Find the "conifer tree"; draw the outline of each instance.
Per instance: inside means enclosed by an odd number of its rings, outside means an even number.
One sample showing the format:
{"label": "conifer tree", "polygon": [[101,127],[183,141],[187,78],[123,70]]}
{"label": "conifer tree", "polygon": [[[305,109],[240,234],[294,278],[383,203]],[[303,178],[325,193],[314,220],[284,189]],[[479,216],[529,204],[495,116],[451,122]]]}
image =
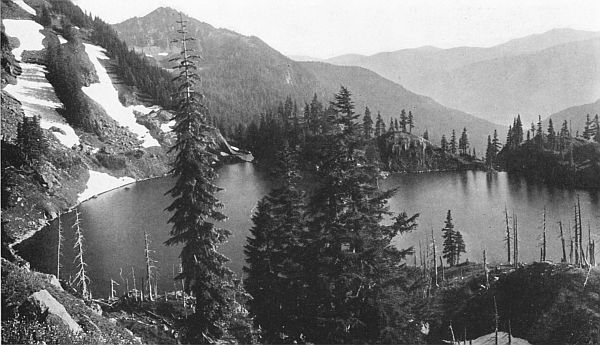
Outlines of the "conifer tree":
{"label": "conifer tree", "polygon": [[595,135],[594,131],[594,127],[593,123],[590,118],[590,114],[587,114],[586,116],[586,120],[582,136],[585,140],[593,139]]}
{"label": "conifer tree", "polygon": [[464,156],[468,155],[469,143],[466,127],[463,130],[463,131],[459,140],[459,148],[460,154]]}
{"label": "conifer tree", "polygon": [[412,129],[414,128],[414,120],[413,115],[411,111],[409,111],[407,120],[407,124],[409,129],[409,133],[412,133]]}
{"label": "conifer tree", "polygon": [[390,118],[389,129],[388,127],[388,132],[393,132],[394,130],[394,122],[393,118]]}
{"label": "conifer tree", "polygon": [[455,232],[454,225],[452,222],[451,210],[448,210],[444,228],[442,229],[444,241],[443,242],[443,256],[446,260],[449,265],[453,266],[456,264],[458,256],[457,253],[457,236]]}
{"label": "conifer tree", "polygon": [[423,138],[426,140],[429,140],[429,134],[427,129],[426,128],[423,134]]}
{"label": "conifer tree", "polygon": [[556,134],[554,130],[553,123],[552,119],[550,117],[548,124],[548,129],[547,127],[548,136],[547,134],[549,144],[551,149],[553,150],[555,148],[556,142]]}
{"label": "conifer tree", "polygon": [[542,124],[541,115],[538,115],[538,119],[537,128],[535,132],[535,137],[538,143],[539,148],[542,149],[543,149],[544,145],[544,137],[543,133]]}
{"label": "conifer tree", "polygon": [[378,137],[379,137],[385,133],[385,124],[381,116],[380,112],[378,112],[375,130],[375,136]]}
{"label": "conifer tree", "polygon": [[401,132],[406,132],[406,128],[408,120],[407,115],[405,109],[403,109],[401,110],[400,119],[400,129],[403,131]]}
{"label": "conifer tree", "polygon": [[457,143],[456,134],[455,130],[452,130],[452,133],[450,142],[449,147],[450,145],[450,152],[453,154],[457,154]]}
{"label": "conifer tree", "polygon": [[441,148],[444,153],[448,151],[448,143],[446,138],[445,135],[442,135],[440,146]]}
{"label": "conifer tree", "polygon": [[500,152],[502,146],[500,142],[497,134],[497,130],[494,130],[494,133],[492,141],[492,150],[493,155],[492,158],[494,162],[498,153]]}
{"label": "conifer tree", "polygon": [[370,109],[367,107],[365,107],[365,111],[363,119],[363,128],[365,139],[369,139],[372,137],[373,131],[373,121],[372,121]]}
{"label": "conifer tree", "polygon": [[523,134],[523,125],[520,116],[520,114],[518,114],[517,118],[513,127],[514,135],[512,140],[516,148],[517,147],[523,142],[524,135]]}
{"label": "conifer tree", "polygon": [[395,119],[394,122],[394,127],[397,132],[399,130],[399,126],[398,119]]}
{"label": "conifer tree", "polygon": [[35,166],[39,164],[42,157],[47,151],[47,143],[42,129],[40,125],[40,118],[37,116],[30,117],[24,116],[21,122],[17,124],[17,137],[16,142],[24,161],[33,166]]}
{"label": "conifer tree", "polygon": [[339,105],[351,102],[343,87],[332,104],[339,116],[335,118],[333,128],[342,128],[327,133],[326,159],[321,172],[322,184],[311,199],[309,210],[310,219],[309,230],[311,236],[305,254],[308,270],[309,291],[306,315],[311,315],[304,328],[307,341],[317,343],[376,342],[385,322],[379,315],[380,302],[386,285],[394,279],[394,270],[411,250],[400,250],[390,245],[393,237],[400,233],[412,230],[417,216],[399,215],[391,226],[381,225],[383,218],[390,215],[386,201],[395,191],[380,192],[376,185],[376,169],[365,161],[355,150],[357,129],[356,114]]}
{"label": "conifer tree", "polygon": [[173,225],[167,245],[182,245],[181,259],[182,263],[182,271],[177,278],[184,280],[186,292],[191,292],[196,298],[195,313],[188,319],[187,338],[190,342],[212,342],[224,335],[223,325],[232,306],[232,272],[224,265],[229,259],[217,252],[218,245],[225,242],[230,232],[215,226],[212,221],[222,221],[226,217],[218,210],[223,206],[214,195],[220,190],[213,182],[217,175],[212,166],[216,158],[208,151],[210,140],[207,133],[210,129],[206,121],[206,108],[202,102],[203,97],[195,88],[197,78],[196,67],[187,45],[192,38],[187,36],[185,21],[180,13],[180,33],[181,56],[178,60],[179,64],[175,67],[179,72],[175,80],[179,85],[176,97],[178,101],[174,129],[177,139],[170,151],[177,154],[171,171],[176,180],[174,187],[167,192],[174,200],[167,210],[173,212],[169,222]]}
{"label": "conifer tree", "polygon": [[298,174],[296,164],[295,154],[291,152],[289,146],[285,145],[278,158],[278,175],[282,177],[283,182],[282,186],[274,190],[259,202],[258,211],[253,217],[254,227],[250,230],[253,238],[249,238],[245,250],[249,266],[244,269],[248,274],[245,283],[246,289],[253,297],[249,304],[251,314],[255,316],[255,323],[261,327],[265,340],[270,343],[280,343],[292,340],[301,341],[303,320],[307,317],[303,314],[303,306],[306,302],[304,282],[302,278],[303,266],[301,259],[305,234],[305,212],[304,195],[297,187]]}

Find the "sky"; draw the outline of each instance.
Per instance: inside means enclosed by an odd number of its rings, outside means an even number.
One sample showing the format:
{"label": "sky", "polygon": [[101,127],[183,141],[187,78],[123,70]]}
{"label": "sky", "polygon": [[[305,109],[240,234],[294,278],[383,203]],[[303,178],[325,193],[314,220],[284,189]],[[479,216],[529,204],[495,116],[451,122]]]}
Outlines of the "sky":
{"label": "sky", "polygon": [[489,47],[509,40],[558,28],[600,31],[600,0],[302,0],[77,0],[73,0],[78,6],[110,23],[117,23],[135,16],[141,17],[161,6],[169,6],[184,12],[190,16],[219,28],[226,28],[248,36],[257,36],[274,48],[287,55],[303,55],[318,58],[326,58],[351,53],[370,55],[375,53],[430,45],[442,48],[465,46]]}

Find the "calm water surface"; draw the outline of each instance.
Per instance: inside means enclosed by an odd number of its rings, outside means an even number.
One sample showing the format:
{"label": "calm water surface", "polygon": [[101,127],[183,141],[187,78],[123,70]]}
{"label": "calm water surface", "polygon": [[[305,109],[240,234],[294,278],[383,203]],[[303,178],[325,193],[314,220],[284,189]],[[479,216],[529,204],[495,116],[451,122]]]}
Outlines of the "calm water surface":
{"label": "calm water surface", "polygon": [[[381,188],[399,187],[398,193],[390,200],[390,209],[395,212],[421,213],[418,230],[395,239],[395,245],[407,247],[429,238],[433,227],[439,251],[441,242],[441,229],[448,209],[452,210],[455,227],[463,233],[468,253],[462,257],[481,262],[482,249],[487,249],[488,260],[499,262],[506,259],[504,209],[506,204],[511,216],[515,213],[519,220],[520,260],[530,262],[539,258],[543,208],[547,208],[548,259],[559,260],[561,253],[557,221],[562,220],[565,224],[565,234],[569,234],[567,224],[573,224],[573,205],[580,196],[585,235],[586,240],[589,221],[593,239],[600,240],[600,204],[598,192],[559,189],[530,183],[503,173],[488,175],[483,171],[393,175],[379,183]],[[84,258],[88,261],[93,293],[101,298],[109,295],[111,278],[120,283],[119,292],[125,291],[126,280],[132,285],[131,272],[133,267],[138,281],[145,273],[143,236],[144,230],[149,233],[159,276],[159,292],[173,289],[173,270],[178,271],[180,247],[164,247],[163,242],[169,237],[170,225],[166,223],[170,215],[163,210],[170,204],[170,197],[163,195],[174,182],[170,177],[141,182],[104,194],[80,205],[87,251]],[[217,184],[225,189],[218,196],[225,206],[224,213],[230,218],[221,225],[231,230],[232,235],[227,243],[221,246],[221,251],[231,259],[229,266],[240,276],[244,262],[243,247],[252,224],[250,219],[258,200],[271,189],[273,182],[249,163],[222,166]],[[19,246],[17,250],[37,269],[49,273],[56,272],[56,242],[58,225],[56,221]],[[75,217],[72,213],[61,217],[66,240],[61,278],[66,279],[74,275],[72,268],[73,254],[72,224]]]}

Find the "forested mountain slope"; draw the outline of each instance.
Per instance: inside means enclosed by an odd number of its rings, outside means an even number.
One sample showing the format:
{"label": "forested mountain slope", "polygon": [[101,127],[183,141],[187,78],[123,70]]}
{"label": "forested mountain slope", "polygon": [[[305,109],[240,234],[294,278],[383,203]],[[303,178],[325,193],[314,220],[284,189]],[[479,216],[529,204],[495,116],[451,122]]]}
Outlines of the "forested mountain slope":
{"label": "forested mountain slope", "polygon": [[[192,44],[198,56],[203,91],[206,95],[211,113],[231,126],[238,122],[247,123],[249,119],[257,119],[259,115],[289,95],[297,102],[300,109],[316,92],[320,99],[329,100],[343,83],[355,96],[358,111],[362,111],[365,105],[380,110],[387,125],[390,117],[398,117],[402,108],[415,112],[417,131],[421,132],[427,127],[433,140],[438,141],[443,133],[448,135],[452,128],[459,130],[466,126],[476,146],[483,147],[483,139],[496,128],[500,127],[461,112],[446,108],[433,100],[407,91],[403,87],[364,69],[351,67],[344,69],[328,64],[299,63],[284,56],[256,37],[249,37],[224,29],[216,29],[210,25],[184,15],[190,35],[197,39]],[[160,8],[143,17],[130,19],[113,26],[123,40],[136,49],[166,68],[172,67],[169,57],[179,52],[179,48],[170,43],[180,14],[171,8]]]}

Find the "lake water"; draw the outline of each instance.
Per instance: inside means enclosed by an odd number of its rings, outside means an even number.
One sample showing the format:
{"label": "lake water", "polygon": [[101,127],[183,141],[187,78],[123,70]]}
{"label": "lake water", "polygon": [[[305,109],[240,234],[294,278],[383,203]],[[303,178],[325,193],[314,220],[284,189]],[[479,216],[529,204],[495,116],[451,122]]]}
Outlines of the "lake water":
{"label": "lake water", "polygon": [[[591,227],[592,236],[597,242],[600,238],[600,209],[599,192],[560,189],[527,182],[523,179],[510,176],[505,173],[491,175],[478,171],[421,174],[397,174],[379,182],[381,188],[399,187],[398,193],[390,200],[390,210],[397,212],[420,213],[418,230],[395,239],[395,244],[401,247],[415,245],[429,237],[433,228],[438,250],[441,251],[441,233],[447,210],[451,209],[455,227],[463,233],[468,252],[462,258],[481,262],[483,248],[487,250],[488,261],[495,262],[506,260],[504,209],[506,205],[512,217],[513,212],[519,217],[520,261],[529,262],[538,260],[544,205],[547,209],[548,249],[547,259],[559,261],[561,253],[557,221],[563,220],[565,234],[569,234],[567,224],[573,224],[573,204],[580,198],[586,241],[588,221]],[[143,231],[149,233],[159,275],[159,292],[173,289],[173,270],[178,271],[180,247],[164,247],[163,242],[169,237],[170,225],[166,223],[170,215],[163,210],[170,204],[170,197],[163,195],[174,182],[170,177],[141,182],[106,193],[79,206],[86,247],[85,259],[88,263],[94,296],[105,297],[109,295],[111,278],[122,285],[117,287],[120,293],[124,292],[126,278],[132,288],[131,273],[133,267],[138,280],[145,275]],[[221,225],[233,231],[229,241],[219,249],[232,260],[228,265],[240,276],[244,262],[243,247],[252,224],[250,219],[258,200],[270,190],[273,182],[250,163],[221,166],[217,183],[223,189],[218,196],[225,206],[224,213],[230,218]],[[56,263],[57,221],[18,246],[17,250],[34,268],[43,272],[56,273]],[[62,279],[73,276],[73,239],[71,226],[75,217],[72,212],[61,217],[65,238]]]}

